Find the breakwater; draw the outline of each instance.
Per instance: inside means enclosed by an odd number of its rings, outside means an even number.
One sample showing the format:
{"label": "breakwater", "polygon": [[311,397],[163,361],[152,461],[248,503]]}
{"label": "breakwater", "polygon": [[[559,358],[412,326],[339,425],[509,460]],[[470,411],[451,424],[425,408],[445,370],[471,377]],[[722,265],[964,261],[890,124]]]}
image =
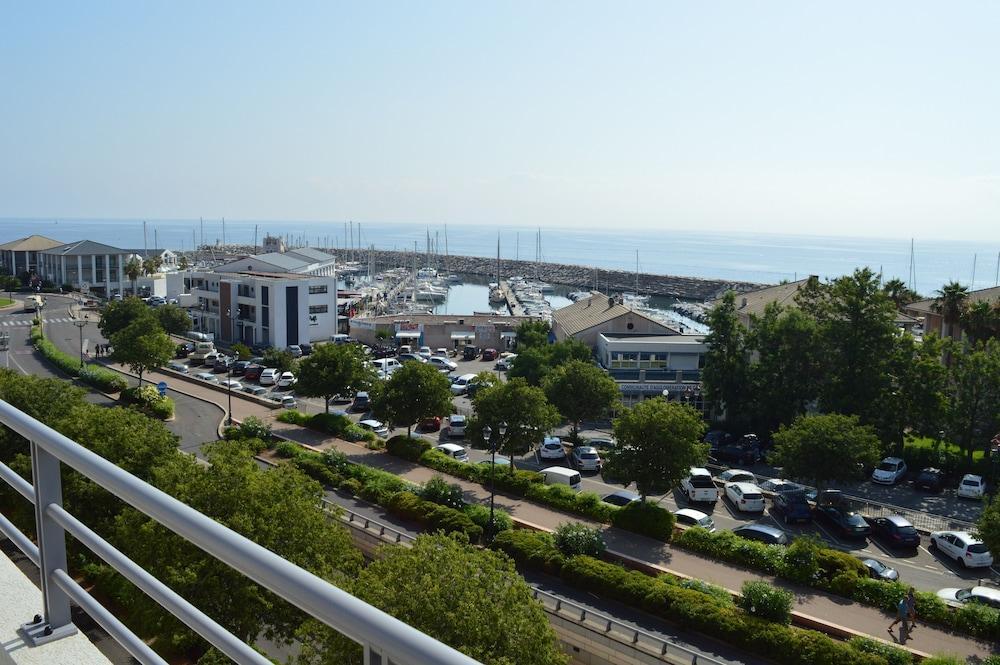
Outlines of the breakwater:
{"label": "breakwater", "polygon": [[[519,275],[586,290],[594,289],[606,293],[634,292],[636,287],[636,273],[622,270],[608,270],[576,265],[500,259],[501,278]],[[638,274],[639,293],[701,301],[714,299],[730,289],[741,292],[757,289],[764,285],[757,283],[642,273]],[[386,250],[370,250],[322,249],[337,256],[338,262],[354,260],[366,265],[370,259],[378,268],[398,266],[427,265],[426,254]],[[431,257],[430,264],[438,270],[496,278],[497,259],[468,256],[451,256],[446,258],[439,255]]]}

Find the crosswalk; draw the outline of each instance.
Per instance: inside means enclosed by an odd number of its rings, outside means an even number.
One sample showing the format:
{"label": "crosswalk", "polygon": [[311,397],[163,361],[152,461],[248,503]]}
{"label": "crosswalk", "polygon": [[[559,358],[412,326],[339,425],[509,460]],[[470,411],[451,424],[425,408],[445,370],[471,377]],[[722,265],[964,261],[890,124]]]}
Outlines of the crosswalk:
{"label": "crosswalk", "polygon": [[[32,321],[31,318],[26,320],[0,320],[0,326],[9,327],[27,327],[32,325]],[[69,317],[55,317],[53,318],[43,317],[44,322],[49,323],[67,323],[72,322],[76,319]]]}

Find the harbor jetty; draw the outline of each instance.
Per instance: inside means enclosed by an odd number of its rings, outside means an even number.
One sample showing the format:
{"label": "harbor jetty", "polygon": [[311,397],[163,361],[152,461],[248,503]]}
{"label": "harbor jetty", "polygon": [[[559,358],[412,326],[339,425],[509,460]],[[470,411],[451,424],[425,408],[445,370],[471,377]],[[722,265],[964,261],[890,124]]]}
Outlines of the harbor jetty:
{"label": "harbor jetty", "polygon": [[[607,293],[633,292],[636,288],[637,276],[635,272],[600,269],[585,266],[506,259],[500,259],[501,276],[521,275],[538,279],[550,283],[577,287],[584,290],[595,289]],[[640,293],[688,300],[705,301],[717,298],[729,290],[740,292],[758,289],[765,285],[747,282],[642,273],[638,273],[638,287]],[[497,261],[496,257],[448,256],[435,255],[431,260],[436,268],[456,273],[496,277]],[[386,266],[408,266],[414,263],[414,252],[371,249],[354,250],[342,249],[322,249],[337,256],[338,261],[367,260],[370,252],[376,264]],[[423,265],[427,257],[421,252],[417,260]]]}

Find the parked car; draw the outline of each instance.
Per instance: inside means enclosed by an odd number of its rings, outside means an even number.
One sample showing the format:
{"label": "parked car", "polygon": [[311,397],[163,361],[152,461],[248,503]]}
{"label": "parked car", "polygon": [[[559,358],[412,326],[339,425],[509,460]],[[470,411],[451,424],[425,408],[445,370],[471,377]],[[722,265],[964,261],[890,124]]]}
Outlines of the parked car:
{"label": "parked car", "polygon": [[879,484],[890,485],[894,485],[902,479],[908,469],[906,463],[903,459],[896,457],[887,457],[872,471],[872,481]]}
{"label": "parked car", "polygon": [[749,434],[736,441],[732,441],[718,444],[710,449],[710,456],[720,462],[748,465],[756,464],[761,458],[760,445],[756,435]]}
{"label": "parked car", "polygon": [[411,353],[402,353],[397,358],[398,362],[402,363],[409,362],[416,362],[423,363],[427,362],[427,359],[417,354]]}
{"label": "parked car", "polygon": [[769,478],[758,484],[763,491],[777,493],[792,491],[800,491],[804,489],[802,485],[788,480],[776,478]]}
{"label": "parked car", "polygon": [[603,502],[618,506],[625,506],[631,503],[640,501],[641,497],[637,493],[626,490],[617,490],[601,498]]}
{"label": "parked car", "polygon": [[267,393],[267,389],[261,386],[245,385],[243,388],[243,392],[247,393],[254,396],[261,396]]}
{"label": "parked car", "polygon": [[261,374],[264,369],[263,365],[253,364],[248,365],[244,371],[243,375],[246,380],[259,381]]}
{"label": "parked car", "polygon": [[291,371],[285,371],[287,372],[282,372],[277,381],[277,386],[280,388],[287,388],[291,387],[297,383],[297,379]]}
{"label": "parked car", "polygon": [[232,374],[238,376],[245,375],[246,369],[251,365],[250,361],[244,360],[238,360],[232,364]]}
{"label": "parked car", "polygon": [[280,404],[282,408],[292,409],[297,407],[297,402],[296,398],[292,395],[283,395],[280,399]]}
{"label": "parked car", "polygon": [[432,349],[428,346],[420,346],[416,354],[422,357],[426,360],[428,360],[434,355]]}
{"label": "parked car", "polygon": [[457,364],[441,356],[433,356],[428,359],[428,363],[442,372],[449,373],[457,369]]}
{"label": "parked car", "polygon": [[947,588],[939,590],[935,595],[951,607],[960,608],[967,604],[979,604],[1000,610],[1000,589],[983,586],[976,586],[969,588]]}
{"label": "parked car", "polygon": [[466,421],[466,416],[459,414],[451,414],[448,419],[448,437],[465,437]]}
{"label": "parked car", "polygon": [[559,437],[545,437],[539,449],[539,459],[563,459],[565,456],[565,450],[562,442]]}
{"label": "parked car", "polygon": [[212,371],[216,373],[228,372],[233,363],[232,358],[224,355],[219,355],[214,361],[212,367]]}
{"label": "parked car", "polygon": [[449,443],[445,443],[434,447],[434,449],[439,451],[450,457],[451,457],[458,461],[468,463],[469,459],[468,451],[463,447],[456,444]]}
{"label": "parked car", "polygon": [[299,345],[295,344],[296,345],[291,345],[287,347],[288,350],[294,358],[300,358],[303,354],[303,350]]}
{"label": "parked car", "polygon": [[917,549],[921,542],[920,535],[912,524],[902,516],[894,515],[886,517],[881,517],[870,520],[873,534],[888,544],[895,547],[905,547]]}
{"label": "parked car", "polygon": [[465,345],[463,348],[463,352],[462,354],[463,360],[468,361],[474,360],[477,356],[479,352],[477,347],[470,345]]}
{"label": "parked car", "polygon": [[463,374],[454,380],[451,385],[451,393],[455,395],[460,395],[464,394],[468,391],[469,385],[476,377],[476,374]]}
{"label": "parked car", "polygon": [[725,485],[725,491],[727,497],[740,512],[758,512],[762,513],[765,509],[765,503],[763,494],[759,487],[752,483],[744,482],[730,482]]}
{"label": "parked car", "polygon": [[195,374],[196,378],[207,382],[216,382],[217,380],[213,373],[208,372],[202,372]]}
{"label": "parked car", "polygon": [[299,346],[301,350],[303,355],[306,356],[311,355],[313,348],[310,343],[300,343]]}
{"label": "parked car", "polygon": [[844,537],[863,538],[871,534],[871,528],[861,515],[844,505],[836,505],[827,504],[817,505],[816,511],[836,528]]}
{"label": "parked car", "polygon": [[239,381],[235,380],[223,380],[219,382],[222,387],[235,391],[242,390],[243,386]]}
{"label": "parked car", "polygon": [[706,468],[692,467],[689,472],[689,475],[681,481],[681,489],[687,497],[688,501],[693,503],[698,502],[715,504],[718,500],[719,496],[719,490],[715,484],[710,472]]}
{"label": "parked car", "polygon": [[481,357],[482,361],[494,361],[497,359],[498,353],[495,348],[487,348],[482,351],[482,355]]}
{"label": "parked car", "polygon": [[751,523],[743,525],[733,530],[734,534],[747,539],[775,545],[786,545],[788,542],[788,537],[784,532],[777,528],[762,524]]}
{"label": "parked car", "polygon": [[274,385],[281,374],[279,372],[276,368],[265,368],[260,373],[259,378],[259,382],[261,386]]}
{"label": "parked car", "polygon": [[517,356],[516,354],[509,354],[509,355],[502,357],[496,362],[495,367],[496,370],[505,371],[509,371],[511,368]]}
{"label": "parked car", "polygon": [[985,493],[985,482],[982,476],[971,474],[965,474],[960,483],[957,490],[957,495],[963,498],[978,499],[982,499]]}
{"label": "parked car", "polygon": [[957,531],[938,531],[930,534],[930,547],[953,559],[964,568],[971,568],[990,567],[993,563],[993,557],[983,542],[975,538],[967,532]]}
{"label": "parked car", "polygon": [[175,352],[175,358],[181,359],[186,358],[189,354],[193,352],[194,348],[193,344],[188,342],[184,342],[177,345]]}
{"label": "parked car", "polygon": [[370,397],[368,391],[360,391],[355,394],[355,396],[349,410],[355,412],[366,412],[371,406]]}
{"label": "parked car", "polygon": [[756,478],[754,474],[748,471],[737,469],[729,469],[719,474],[718,478],[725,483],[732,482],[741,482],[756,483]]}
{"label": "parked car", "polygon": [[365,429],[373,432],[377,435],[384,438],[388,435],[389,431],[388,427],[378,420],[372,419],[367,419],[359,421],[358,425]]}
{"label": "parked car", "polygon": [[570,456],[570,465],[574,468],[580,471],[592,471],[599,472],[602,467],[602,461],[596,449],[589,446],[577,446],[572,449]]}
{"label": "parked car", "polygon": [[440,416],[434,416],[429,418],[425,418],[418,422],[417,427],[419,431],[427,432],[440,431],[442,420]]}
{"label": "parked car", "polygon": [[542,474],[544,484],[549,485],[557,485],[568,486],[571,490],[579,491],[581,487],[581,478],[580,473],[570,468],[556,466],[543,469],[539,472]]}
{"label": "parked car", "polygon": [[898,571],[876,559],[872,558],[866,558],[861,560],[862,563],[868,571],[870,577],[877,580],[884,581],[897,581],[899,577]]}
{"label": "parked car", "polygon": [[168,363],[168,369],[181,373],[189,373],[189,368],[187,364],[175,360]]}
{"label": "parked car", "polygon": [[398,360],[394,358],[383,358],[371,361],[373,366],[387,375],[390,375],[402,366]]}
{"label": "parked car", "polygon": [[608,438],[599,437],[597,438],[592,438],[587,440],[587,443],[591,446],[596,448],[600,451],[606,451],[616,447],[617,443],[613,438],[608,437]]}
{"label": "parked car", "polygon": [[[495,455],[495,466],[509,466],[511,462],[510,458],[505,456],[499,455]],[[483,460],[478,463],[488,468],[494,464],[494,458],[492,455],[490,459]]]}
{"label": "parked car", "polygon": [[705,529],[710,532],[714,532],[717,530],[713,519],[708,515],[698,510],[687,508],[681,508],[674,512],[676,523],[683,524],[689,526],[698,526]]}
{"label": "parked car", "polygon": [[785,524],[797,522],[808,523],[812,521],[812,508],[808,501],[805,493],[801,491],[787,491],[774,494],[772,502],[773,513],[781,516]]}
{"label": "parked car", "polygon": [[923,469],[918,476],[914,483],[914,487],[918,489],[922,489],[934,492],[940,491],[943,487],[944,481],[944,473],[940,469],[929,467]]}

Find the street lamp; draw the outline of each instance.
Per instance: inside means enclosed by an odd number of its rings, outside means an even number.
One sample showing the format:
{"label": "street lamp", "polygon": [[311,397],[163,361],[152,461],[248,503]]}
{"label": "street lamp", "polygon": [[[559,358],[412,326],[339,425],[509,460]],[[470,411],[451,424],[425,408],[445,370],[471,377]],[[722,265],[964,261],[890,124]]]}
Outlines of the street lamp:
{"label": "street lamp", "polygon": [[[501,446],[507,430],[507,423],[503,421],[498,425],[499,441],[497,445],[491,445],[491,457],[492,461],[491,465],[490,484],[490,515],[487,536],[487,542],[492,542],[496,532],[495,523],[495,482],[496,452],[497,448]],[[489,443],[492,433],[492,429],[487,425],[483,431],[484,439]]]}
{"label": "street lamp", "polygon": [[73,322],[79,331],[79,347],[80,367],[82,371],[84,366],[83,345],[83,328],[87,326],[88,321],[80,319],[75,319]]}
{"label": "street lamp", "polygon": [[[233,362],[231,356],[227,362],[227,392],[228,408],[227,425],[231,427],[233,423],[232,412],[232,370]],[[227,308],[227,318],[231,319],[231,308]]]}

